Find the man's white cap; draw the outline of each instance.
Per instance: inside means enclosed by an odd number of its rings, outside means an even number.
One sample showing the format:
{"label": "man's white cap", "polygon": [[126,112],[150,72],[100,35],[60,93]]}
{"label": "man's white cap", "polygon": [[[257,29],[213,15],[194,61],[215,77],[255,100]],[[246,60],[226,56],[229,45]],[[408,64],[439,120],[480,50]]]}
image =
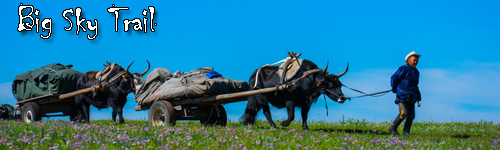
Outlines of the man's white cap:
{"label": "man's white cap", "polygon": [[415,51],[413,51],[409,53],[405,58],[405,62],[407,62],[407,60],[412,56],[414,56],[418,58],[422,55],[417,54]]}

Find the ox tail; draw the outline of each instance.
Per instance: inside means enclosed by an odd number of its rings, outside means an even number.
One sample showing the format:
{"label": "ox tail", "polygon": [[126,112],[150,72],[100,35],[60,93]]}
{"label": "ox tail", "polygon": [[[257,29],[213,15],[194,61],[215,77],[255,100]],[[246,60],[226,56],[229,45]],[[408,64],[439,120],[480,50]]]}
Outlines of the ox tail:
{"label": "ox tail", "polygon": [[252,95],[248,97],[247,107],[246,105],[246,107],[245,112],[241,118],[240,118],[243,122],[243,124],[248,125],[252,125],[255,123],[257,112],[261,109],[257,102],[256,95]]}

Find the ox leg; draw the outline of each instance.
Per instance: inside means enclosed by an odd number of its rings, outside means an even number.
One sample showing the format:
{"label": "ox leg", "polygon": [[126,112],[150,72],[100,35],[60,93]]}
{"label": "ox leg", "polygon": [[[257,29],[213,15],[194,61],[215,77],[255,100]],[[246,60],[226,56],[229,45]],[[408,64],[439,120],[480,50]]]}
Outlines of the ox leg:
{"label": "ox leg", "polygon": [[254,124],[256,119],[255,118],[258,112],[260,111],[261,107],[257,102],[257,95],[252,95],[248,97],[248,100],[244,115],[240,118],[244,120],[243,124],[246,125],[252,125]]}
{"label": "ox leg", "polygon": [[81,95],[77,95],[75,98],[76,112],[77,113],[76,118],[76,122],[82,122],[82,121],[84,118],[84,114],[83,110],[84,104],[82,102],[83,97]]}
{"label": "ox leg", "polygon": [[286,106],[288,114],[288,119],[282,122],[281,125],[282,127],[286,127],[290,125],[290,122],[294,120],[294,102],[292,101],[287,101],[286,104]]}
{"label": "ox leg", "polygon": [[126,97],[124,101],[121,105],[120,103],[119,110],[117,113],[119,114],[119,119],[120,123],[124,123],[125,122],[124,119],[123,114],[123,110],[124,106],[127,101]]}
{"label": "ox leg", "polygon": [[117,121],[116,120],[117,112],[113,109],[112,115],[112,119],[113,123]]}
{"label": "ox leg", "polygon": [[308,112],[310,109],[310,105],[309,105],[306,107],[301,108],[302,124],[302,129],[305,130],[309,130],[309,128],[307,124]]}
{"label": "ox leg", "polygon": [[261,106],[263,110],[263,112],[271,126],[271,128],[276,128],[276,125],[272,119],[272,118],[269,106],[266,101],[266,104],[261,104]]}
{"label": "ox leg", "polygon": [[121,107],[117,106],[112,106],[113,108],[113,115],[112,113],[113,117],[113,121],[115,122],[116,121],[115,117],[116,119],[116,114],[118,114],[119,118],[119,122],[120,124],[124,123],[123,113],[123,109]]}
{"label": "ox leg", "polygon": [[121,107],[118,112],[119,118],[119,123],[122,124],[124,123],[123,110]]}
{"label": "ox leg", "polygon": [[87,104],[87,103],[83,105],[82,106],[84,117],[84,122],[85,122],[89,123],[90,121],[90,104]]}
{"label": "ox leg", "polygon": [[117,121],[116,120],[116,114],[118,114],[119,118],[119,122],[120,124],[124,123],[123,112],[123,107],[126,102],[127,102],[126,95],[121,95],[121,93],[116,91],[120,90],[116,88],[112,88],[114,89],[110,89],[110,91],[114,91],[116,92],[111,92],[108,96],[108,102],[109,106],[113,109],[112,116],[113,122]]}

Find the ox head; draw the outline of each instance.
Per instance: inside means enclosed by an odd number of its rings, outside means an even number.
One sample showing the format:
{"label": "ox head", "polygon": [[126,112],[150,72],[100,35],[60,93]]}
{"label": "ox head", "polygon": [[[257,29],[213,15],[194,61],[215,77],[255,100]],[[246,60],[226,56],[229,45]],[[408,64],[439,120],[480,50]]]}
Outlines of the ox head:
{"label": "ox head", "polygon": [[142,73],[130,73],[129,70],[130,66],[135,62],[133,62],[127,67],[126,71],[132,78],[133,82],[133,86],[134,90],[133,88],[134,94],[137,89],[140,89],[140,87],[144,82],[145,81],[143,76],[150,70],[150,62],[147,60],[146,60],[148,64],[148,68]]}
{"label": "ox head", "polygon": [[329,74],[327,71],[328,67],[328,62],[325,68],[321,74],[316,77],[317,85],[318,89],[320,93],[325,94],[331,99],[336,101],[340,103],[342,103],[348,98],[344,96],[344,95],[341,89],[342,85],[344,85],[340,82],[339,78],[343,76],[348,70],[349,66],[348,62],[345,71],[337,75],[333,74]]}

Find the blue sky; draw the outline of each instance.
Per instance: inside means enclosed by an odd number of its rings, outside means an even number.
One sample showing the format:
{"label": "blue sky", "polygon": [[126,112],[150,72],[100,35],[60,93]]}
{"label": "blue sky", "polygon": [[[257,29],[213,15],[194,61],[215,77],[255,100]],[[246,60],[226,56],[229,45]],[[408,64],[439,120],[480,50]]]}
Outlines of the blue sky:
{"label": "blue sky", "polygon": [[[390,89],[389,78],[398,67],[404,64],[404,56],[413,50],[422,55],[418,67],[421,73],[420,86],[422,93],[422,107],[417,108],[416,121],[478,121],[482,119],[499,123],[500,107],[499,79],[500,73],[500,13],[498,1],[282,1],[197,1],[135,2],[125,1],[113,2],[91,1],[82,2],[55,1],[48,3],[37,1],[6,1],[0,6],[2,22],[0,62],[3,71],[0,75],[0,103],[16,103],[10,88],[15,75],[52,63],[73,64],[74,68],[82,72],[102,69],[102,64],[108,61],[126,65],[135,60],[132,71],[142,72],[147,64],[145,60],[149,60],[153,68],[162,67],[174,71],[188,71],[202,67],[211,66],[226,77],[246,81],[254,70],[265,64],[271,64],[285,58],[287,51],[302,52],[301,58],[308,59],[323,67],[330,61],[329,72],[336,73],[343,71],[348,61],[351,69],[341,80],[346,85],[369,92],[376,92]],[[342,117],[373,121],[391,121],[397,114],[397,107],[393,102],[394,94],[390,93],[382,97],[354,99],[343,104],[339,104],[328,99],[329,116],[326,116],[325,102],[321,97],[309,114],[310,120],[339,121]],[[38,19],[52,18],[52,36],[48,39],[40,39],[40,33],[33,31],[17,32],[18,17],[17,11],[20,3],[33,6],[40,11]],[[70,25],[61,15],[64,9],[82,7],[82,18],[89,20],[98,19],[98,37],[94,40],[87,40],[87,34],[94,35],[93,31],[81,32],[76,36],[76,16],[68,16],[74,22],[72,31],[63,30]],[[155,32],[123,31],[123,19],[143,18],[142,10],[155,6],[154,26]],[[147,119],[147,111],[136,112],[132,109],[136,104],[131,93],[125,109],[125,119]],[[224,105],[231,120],[236,120],[243,114],[246,101]],[[91,119],[110,119],[111,109],[92,109]],[[130,9],[120,11],[118,32],[115,32],[114,14],[106,12],[113,5]],[[283,119],[286,115],[286,110],[273,108],[272,112],[274,119]],[[349,96],[355,96],[359,94],[344,88],[344,93]],[[301,119],[299,113],[295,119]],[[259,119],[264,116],[259,112]]]}

